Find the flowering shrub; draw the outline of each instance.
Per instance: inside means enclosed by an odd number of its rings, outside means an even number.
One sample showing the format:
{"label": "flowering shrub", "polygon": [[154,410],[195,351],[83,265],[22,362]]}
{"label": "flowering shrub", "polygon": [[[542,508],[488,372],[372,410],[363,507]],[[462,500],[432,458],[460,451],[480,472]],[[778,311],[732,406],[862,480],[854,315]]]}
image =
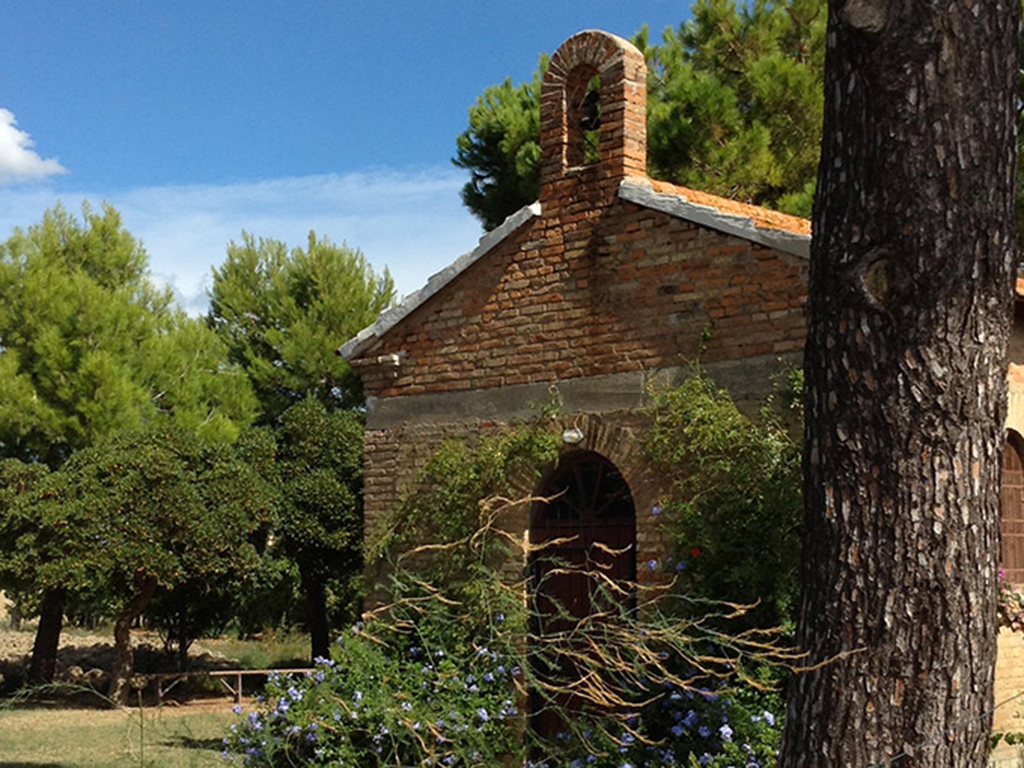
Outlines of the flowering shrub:
{"label": "flowering shrub", "polygon": [[720,697],[711,689],[681,690],[673,686],[667,688],[659,698],[636,714],[623,720],[607,721],[579,732],[569,731],[558,736],[551,758],[527,762],[531,768],[552,768],[556,766],[604,768],[646,768],[700,765],[715,768],[742,766],[749,768],[775,767],[781,724],[771,710],[751,706],[735,698]]}
{"label": "flowering shrub", "polygon": [[1024,633],[1024,594],[1016,591],[1011,583],[1006,581],[1004,572],[1001,568],[998,573],[999,579],[998,614],[999,626],[1008,628],[1015,632]]}
{"label": "flowering shrub", "polygon": [[[639,768],[643,766],[772,766],[775,758],[778,702],[763,692],[768,677],[748,673],[750,666],[787,658],[774,647],[775,633],[750,630],[732,638],[721,627],[744,610],[704,600],[693,610],[682,595],[661,585],[610,582],[588,564],[558,563],[560,575],[575,571],[593,587],[591,616],[577,617],[558,604],[544,609],[527,592],[542,589],[535,579],[511,583],[501,575],[509,557],[520,563],[530,559],[529,543],[501,531],[500,523],[524,503],[495,498],[507,492],[510,473],[538,473],[537,462],[551,456],[553,442],[535,427],[482,442],[474,452],[456,445],[445,446],[423,472],[431,487],[417,492],[380,532],[371,551],[390,587],[378,590],[388,601],[369,615],[365,626],[342,637],[309,677],[273,677],[258,708],[242,715],[226,742],[226,753],[258,768],[306,765],[355,766],[468,766],[521,765],[526,757],[548,768]],[[682,562],[699,562],[704,553],[690,546]],[[529,699],[534,727],[522,712]]]}
{"label": "flowering shrub", "polygon": [[522,751],[516,682],[522,669],[499,652],[482,646],[470,651],[420,643],[423,637],[393,635],[391,645],[358,629],[338,640],[329,659],[320,659],[314,672],[304,676],[272,675],[256,709],[241,715],[225,742],[225,758],[232,754],[244,756],[244,765],[271,768],[299,765],[365,766],[386,765],[491,766]]}

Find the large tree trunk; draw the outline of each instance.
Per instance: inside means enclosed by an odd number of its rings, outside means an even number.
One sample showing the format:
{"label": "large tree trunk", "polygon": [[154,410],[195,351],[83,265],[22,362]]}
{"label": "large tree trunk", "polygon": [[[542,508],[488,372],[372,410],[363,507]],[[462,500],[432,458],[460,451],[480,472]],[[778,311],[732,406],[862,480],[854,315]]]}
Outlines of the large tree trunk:
{"label": "large tree trunk", "polygon": [[302,588],[306,599],[307,627],[310,634],[311,646],[311,659],[322,658],[329,658],[330,652],[329,624],[327,614],[326,592],[324,582],[315,567],[305,567],[300,564],[300,576]]}
{"label": "large tree trunk", "polygon": [[125,706],[129,703],[130,684],[133,673],[133,656],[130,633],[132,623],[140,616],[151,601],[156,591],[158,583],[155,578],[136,572],[134,579],[135,594],[124,609],[117,615],[114,626],[115,656],[108,696],[116,705]]}
{"label": "large tree trunk", "polygon": [[839,658],[792,681],[780,765],[801,768],[880,765],[894,759],[899,766],[985,766],[990,727],[995,653],[1000,460],[1005,416],[1006,350],[1016,258],[1015,232],[1016,92],[1019,0],[830,0],[824,137],[815,209],[806,358],[805,535],[799,639],[811,665]]}
{"label": "large tree trunk", "polygon": [[67,596],[66,588],[58,588],[46,591],[42,603],[39,623],[34,641],[29,672],[29,682],[34,685],[48,684],[53,682],[62,627],[64,610]]}

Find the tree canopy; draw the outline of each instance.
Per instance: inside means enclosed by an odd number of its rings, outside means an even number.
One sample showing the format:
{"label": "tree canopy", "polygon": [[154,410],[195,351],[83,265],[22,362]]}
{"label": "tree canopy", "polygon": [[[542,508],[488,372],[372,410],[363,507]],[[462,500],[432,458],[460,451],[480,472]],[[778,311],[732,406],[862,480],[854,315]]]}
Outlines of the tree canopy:
{"label": "tree canopy", "polygon": [[[738,7],[734,0],[697,0],[692,7],[693,19],[664,32],[661,44],[651,44],[646,27],[632,39],[648,61],[648,169],[650,176],[802,215],[809,215],[819,151],[826,0],[751,0]],[[456,165],[469,170],[471,178],[462,191],[464,204],[491,230],[513,212],[537,199],[539,187],[539,89],[548,58],[543,56],[531,80],[515,87],[510,79],[486,89],[469,111],[469,128],[457,137]]]}
{"label": "tree canopy", "polygon": [[276,502],[276,489],[234,447],[211,444],[182,429],[123,433],[75,454],[58,470],[48,474],[44,467],[8,459],[0,464],[0,494],[7,508],[0,520],[0,538],[8,544],[0,564],[0,584],[43,593],[62,590],[83,595],[115,617],[116,665],[111,695],[123,702],[127,677],[132,673],[128,630],[132,621],[145,610],[157,587],[212,582],[229,574],[237,579],[256,566],[257,554],[253,533],[269,529]]}
{"label": "tree canopy", "polygon": [[126,430],[159,425],[181,425],[213,440],[231,441],[255,414],[256,403],[247,380],[227,359],[227,348],[202,323],[173,308],[169,292],[157,290],[149,278],[147,253],[124,228],[118,213],[107,205],[99,215],[85,206],[81,223],[60,206],[46,212],[40,224],[16,231],[0,247],[0,395],[0,457],[16,457],[57,467],[75,451]]}
{"label": "tree canopy", "polygon": [[209,323],[230,350],[231,358],[247,372],[261,405],[260,423],[274,424],[288,408],[313,394],[330,410],[362,406],[361,383],[347,362],[333,354],[338,345],[371,323],[394,299],[394,284],[387,271],[377,277],[360,250],[333,243],[310,232],[307,248],[288,249],[284,243],[243,233],[241,243],[229,243],[225,262],[214,270]]}
{"label": "tree canopy", "polygon": [[[44,213],[41,223],[13,233],[0,248],[0,457],[60,469],[75,453],[134,430],[183,429],[211,443],[230,443],[255,417],[258,403],[242,370],[229,362],[227,346],[203,323],[174,308],[169,291],[158,290],[150,280],[146,251],[123,226],[119,214],[108,205],[98,214],[85,205],[81,222],[60,206]],[[67,594],[87,587],[93,576],[87,522],[75,522],[76,508],[47,502],[39,510],[39,527],[19,528],[17,543],[9,553],[8,579],[21,558],[34,559],[38,566],[31,584],[41,597],[41,616],[33,657],[32,675],[37,681],[51,678]],[[46,485],[57,480],[41,477],[39,468],[15,473]],[[21,525],[9,509],[4,509],[4,524]],[[99,519],[106,511],[88,511]],[[5,545],[16,540],[5,536],[0,541]]]}
{"label": "tree canopy", "polygon": [[358,572],[362,563],[363,520],[362,513],[362,419],[353,411],[328,412],[322,403],[311,397],[286,411],[278,431],[277,469],[280,479],[281,503],[278,532],[285,552],[298,566],[307,604],[307,623],[311,638],[311,657],[327,657],[330,640],[326,588],[330,579],[350,577]]}
{"label": "tree canopy", "polygon": [[277,464],[266,471],[274,473],[282,493],[274,553],[282,554],[298,566],[305,603],[313,657],[326,656],[329,639],[328,585],[355,575],[361,566],[362,524],[362,390],[358,378],[345,360],[333,354],[338,345],[372,322],[394,299],[393,283],[388,273],[376,276],[361,251],[310,235],[307,248],[288,249],[284,243],[243,235],[241,243],[230,243],[225,263],[215,270],[209,322],[251,379],[263,410],[258,421],[271,427],[277,444]]}

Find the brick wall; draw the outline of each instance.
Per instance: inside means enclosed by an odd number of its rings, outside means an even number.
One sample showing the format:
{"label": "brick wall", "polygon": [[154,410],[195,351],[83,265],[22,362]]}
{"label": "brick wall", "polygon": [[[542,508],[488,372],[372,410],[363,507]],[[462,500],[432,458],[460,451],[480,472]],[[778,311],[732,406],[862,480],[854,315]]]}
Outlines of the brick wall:
{"label": "brick wall", "polygon": [[[706,363],[799,353],[803,345],[808,260],[619,197],[620,184],[627,179],[644,183],[646,156],[644,57],[626,41],[592,30],[572,37],[553,56],[541,89],[541,210],[352,359],[371,402],[400,398],[415,405],[417,397],[449,395],[680,368],[700,357]],[[468,412],[374,428],[366,434],[366,516],[370,527],[412,487],[418,470],[445,437],[469,438],[511,420],[509,412]],[[581,164],[579,120],[582,98],[595,74],[600,76],[601,119],[598,162]],[[604,454],[623,470],[633,448],[622,432]],[[659,554],[655,534],[638,529],[638,563]],[[653,491],[636,470],[630,483],[638,504],[650,508]],[[636,429],[644,414],[617,411],[618,424]]]}
{"label": "brick wall", "polygon": [[[486,388],[676,366],[696,359],[705,327],[712,333],[702,358],[707,362],[802,350],[805,322],[807,261],[627,202],[614,201],[584,241],[567,249],[561,219],[544,217],[522,228],[394,328],[359,367],[368,395],[382,397]],[[375,356],[400,354],[398,372],[376,365]]]}

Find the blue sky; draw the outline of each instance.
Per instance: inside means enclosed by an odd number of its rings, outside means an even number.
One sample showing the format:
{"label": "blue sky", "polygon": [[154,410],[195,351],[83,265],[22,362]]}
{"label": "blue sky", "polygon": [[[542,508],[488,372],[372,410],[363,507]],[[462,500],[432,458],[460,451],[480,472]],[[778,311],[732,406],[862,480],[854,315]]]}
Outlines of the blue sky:
{"label": "blue sky", "polygon": [[45,209],[59,201],[77,213],[82,200],[112,203],[149,251],[153,275],[171,285],[190,312],[203,311],[211,267],[222,261],[226,244],[244,231],[302,246],[309,230],[360,248],[377,269],[390,268],[401,294],[409,293],[475,243],[482,232],[458,199],[466,173],[450,165],[456,135],[467,127],[467,110],[484,88],[510,76],[517,83],[532,77],[540,51],[551,52],[567,37],[580,29],[601,28],[629,38],[646,22],[655,38],[688,16],[689,1],[649,0],[421,2],[180,0],[37,0],[6,4],[0,28],[0,238],[38,221]]}

